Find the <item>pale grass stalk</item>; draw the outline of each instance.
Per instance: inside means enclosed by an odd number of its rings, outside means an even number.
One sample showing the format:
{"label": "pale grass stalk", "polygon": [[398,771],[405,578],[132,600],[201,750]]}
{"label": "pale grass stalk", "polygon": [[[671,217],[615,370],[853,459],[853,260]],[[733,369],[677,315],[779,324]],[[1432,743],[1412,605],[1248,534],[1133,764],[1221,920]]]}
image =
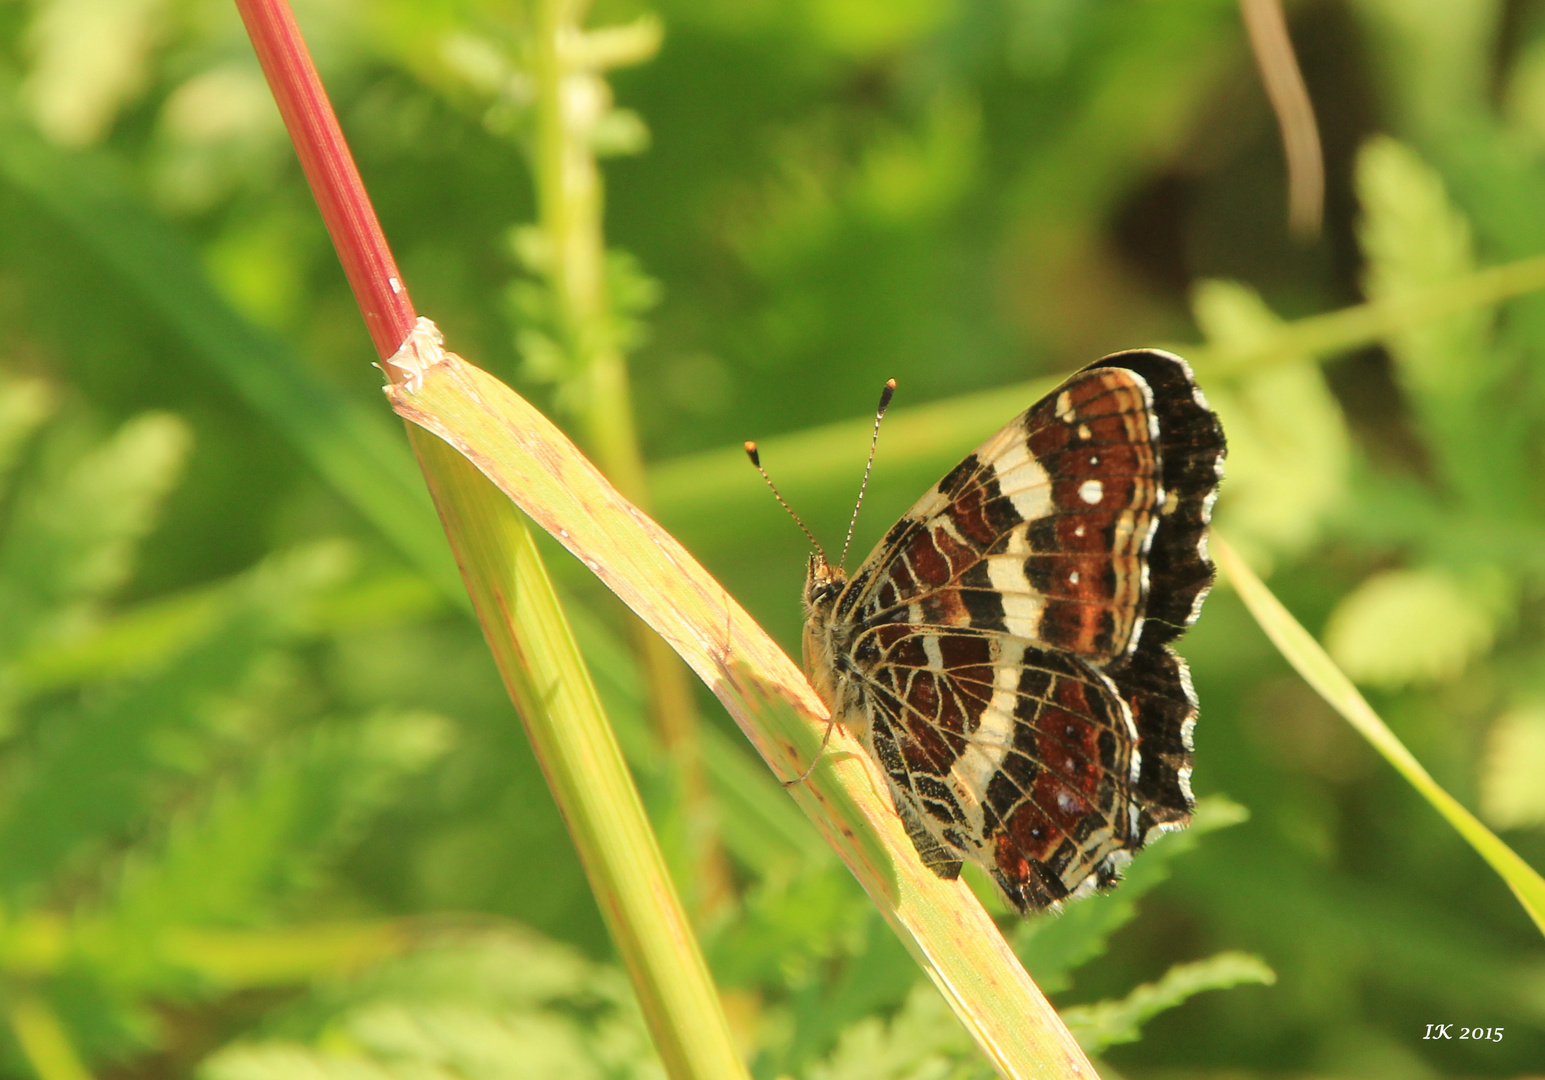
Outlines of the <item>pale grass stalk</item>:
{"label": "pale grass stalk", "polygon": [[43,1000],[35,995],[25,993],[8,1001],[6,1009],[12,1029],[23,1055],[40,1080],[93,1080],[91,1073],[80,1059],[59,1019]]}
{"label": "pale grass stalk", "polygon": [[[793,662],[677,541],[619,493],[550,421],[493,376],[438,348],[437,335],[428,325],[399,359],[403,376],[386,389],[396,411],[457,449],[522,510],[559,540],[661,636],[713,690],[776,773],[787,780],[799,776],[813,757],[826,726],[827,712]],[[863,748],[839,724],[818,769],[790,792],[847,864],[1001,1075],[1010,1078],[1094,1077],[1093,1068],[962,879],[944,882],[921,864],[892,807],[884,778]]]}

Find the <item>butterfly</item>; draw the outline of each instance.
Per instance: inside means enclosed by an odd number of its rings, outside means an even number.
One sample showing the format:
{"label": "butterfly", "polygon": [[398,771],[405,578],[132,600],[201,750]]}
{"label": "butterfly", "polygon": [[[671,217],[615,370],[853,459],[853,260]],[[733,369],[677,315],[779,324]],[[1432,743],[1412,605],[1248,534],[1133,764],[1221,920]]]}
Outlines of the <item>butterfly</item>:
{"label": "butterfly", "polygon": [[1190,783],[1197,702],[1187,667],[1170,646],[1195,620],[1214,576],[1206,538],[1226,452],[1223,432],[1184,359],[1158,350],[1137,350],[1110,355],[1075,374],[999,431],[940,480],[895,524],[850,578],[818,548],[811,556],[803,595],[805,671],[832,715],[859,738],[886,776],[894,805],[922,861],[943,879],[955,879],[967,859],[982,866],[1014,909],[1027,915],[1114,885],[1131,856],[1157,833],[1185,827],[1194,805]]}

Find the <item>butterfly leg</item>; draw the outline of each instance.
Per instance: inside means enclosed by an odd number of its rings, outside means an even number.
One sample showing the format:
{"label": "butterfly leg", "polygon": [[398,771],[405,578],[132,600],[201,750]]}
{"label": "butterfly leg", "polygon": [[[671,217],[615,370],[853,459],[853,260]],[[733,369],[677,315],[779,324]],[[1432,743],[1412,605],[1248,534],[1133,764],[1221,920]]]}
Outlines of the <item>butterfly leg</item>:
{"label": "butterfly leg", "polygon": [[806,780],[818,765],[826,750],[836,721],[836,717],[834,713],[829,719],[819,747],[810,764],[802,774],[793,780],[781,781],[786,788],[796,786]]}

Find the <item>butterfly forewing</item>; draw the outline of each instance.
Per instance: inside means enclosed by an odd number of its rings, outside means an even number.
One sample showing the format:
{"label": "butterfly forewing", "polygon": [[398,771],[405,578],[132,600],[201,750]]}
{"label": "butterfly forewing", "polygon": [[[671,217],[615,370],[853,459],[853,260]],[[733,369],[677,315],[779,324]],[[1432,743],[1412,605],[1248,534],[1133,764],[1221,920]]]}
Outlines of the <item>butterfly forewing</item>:
{"label": "butterfly forewing", "polygon": [[839,614],[862,625],[899,618],[919,624],[1006,631],[1034,642],[1103,661],[1124,653],[1137,637],[1147,585],[1143,561],[1163,497],[1156,461],[1157,428],[1144,382],[1122,368],[1085,371],[1016,419],[954,469],[901,519],[859,571],[839,603]]}
{"label": "butterfly forewing", "polygon": [[1211,577],[1204,537],[1223,454],[1222,434],[1181,359],[1145,350],[1111,357],[1078,373],[999,432],[942,479],[893,527],[838,596],[810,603],[807,659],[818,686],[832,687],[832,706],[865,739],[888,776],[896,805],[924,861],[943,876],[954,876],[963,857],[981,862],[1017,908],[1028,912],[1110,882],[1150,829],[1182,823],[1189,812],[1190,729],[1196,711],[1187,671],[1167,645],[1192,619]]}

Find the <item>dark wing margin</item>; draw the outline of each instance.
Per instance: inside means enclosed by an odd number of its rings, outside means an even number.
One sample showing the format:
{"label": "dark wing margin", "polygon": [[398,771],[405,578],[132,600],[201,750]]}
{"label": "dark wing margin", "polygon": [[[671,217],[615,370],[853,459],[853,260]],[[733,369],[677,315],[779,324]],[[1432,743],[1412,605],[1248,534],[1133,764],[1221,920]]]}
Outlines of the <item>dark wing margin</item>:
{"label": "dark wing margin", "polygon": [[1136,350],[1105,357],[1089,368],[1118,367],[1133,371],[1150,386],[1160,432],[1161,478],[1166,497],[1148,553],[1149,583],[1144,621],[1136,647],[1104,668],[1130,707],[1138,731],[1141,767],[1137,791],[1140,801],[1139,836],[1154,828],[1177,828],[1188,821],[1194,802],[1189,783],[1192,765],[1192,730],[1198,710],[1187,664],[1169,647],[1195,620],[1216,572],[1207,551],[1207,532],[1227,452],[1223,431],[1184,359],[1158,350]]}

